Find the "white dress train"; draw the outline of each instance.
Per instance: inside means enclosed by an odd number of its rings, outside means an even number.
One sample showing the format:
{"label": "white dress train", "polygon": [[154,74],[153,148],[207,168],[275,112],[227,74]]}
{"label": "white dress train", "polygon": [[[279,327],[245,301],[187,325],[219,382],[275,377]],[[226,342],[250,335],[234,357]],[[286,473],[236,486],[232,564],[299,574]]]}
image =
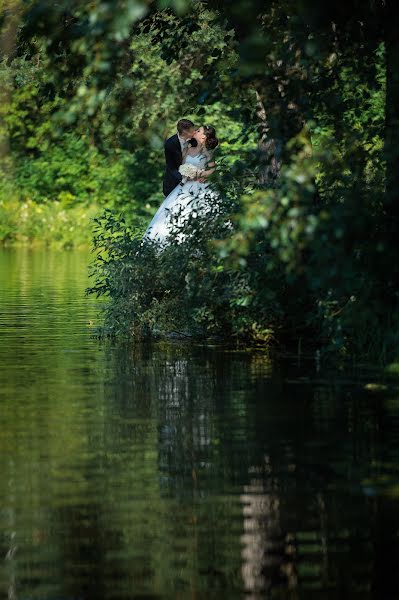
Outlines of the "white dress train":
{"label": "white dress train", "polygon": [[[184,224],[191,218],[199,213],[205,213],[210,207],[212,202],[218,198],[218,193],[211,189],[209,183],[202,183],[195,181],[189,181],[177,185],[161,204],[146,230],[142,240],[153,240],[164,245],[168,243],[167,239],[173,230],[179,229],[176,239],[181,242],[184,238]],[[198,169],[202,170],[206,169],[209,156],[199,152],[196,156],[187,155],[185,163],[194,165]]]}

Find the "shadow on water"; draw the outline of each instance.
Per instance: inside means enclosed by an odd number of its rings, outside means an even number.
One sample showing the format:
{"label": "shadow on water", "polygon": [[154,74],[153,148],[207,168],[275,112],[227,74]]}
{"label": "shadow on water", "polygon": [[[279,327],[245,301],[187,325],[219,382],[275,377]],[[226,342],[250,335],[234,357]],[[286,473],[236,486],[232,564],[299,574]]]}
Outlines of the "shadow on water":
{"label": "shadow on water", "polygon": [[32,252],[25,251],[0,252],[0,410],[0,556],[0,595],[12,599],[143,599],[268,598],[287,599],[397,598],[395,568],[399,558],[398,536],[399,528],[399,393],[392,390],[376,392],[364,389],[362,377],[355,381],[329,375],[323,380],[315,371],[273,364],[259,351],[245,352],[176,343],[163,343],[122,346],[97,342],[90,334],[89,322],[96,319],[97,303],[85,298],[87,254]]}

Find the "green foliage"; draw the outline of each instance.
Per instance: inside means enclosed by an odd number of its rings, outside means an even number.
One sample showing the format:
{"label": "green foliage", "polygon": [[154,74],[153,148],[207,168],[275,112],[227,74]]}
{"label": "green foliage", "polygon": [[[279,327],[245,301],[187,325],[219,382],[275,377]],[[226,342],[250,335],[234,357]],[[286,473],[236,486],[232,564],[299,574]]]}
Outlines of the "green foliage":
{"label": "green foliage", "polygon": [[[201,86],[217,73],[225,80],[237,59],[232,31],[226,32],[212,13],[198,6],[196,16],[178,18],[168,11],[157,13],[129,32],[129,44],[115,50],[109,47],[107,37],[98,42],[103,52],[112,54],[112,80],[105,69],[100,77],[96,65],[84,65],[78,58],[91,42],[89,37],[99,35],[91,27],[104,31],[113,30],[113,15],[104,7],[93,6],[87,35],[75,31],[78,37],[72,42],[74,27],[65,22],[66,36],[57,42],[61,48],[56,73],[47,49],[49,41],[42,30],[36,37],[26,38],[25,26],[36,23],[37,13],[28,12],[21,30],[20,54],[2,62],[0,72],[2,100],[0,107],[0,134],[5,152],[0,160],[1,199],[8,201],[10,182],[13,196],[37,203],[57,202],[64,208],[94,204],[124,211],[128,222],[142,230],[155,208],[162,201],[161,184],[163,165],[163,139],[174,133],[176,121],[184,114],[198,122],[211,119],[220,122],[219,134],[222,140],[236,140],[233,144],[222,144],[222,153],[230,165],[241,150],[239,139],[243,124],[237,117],[238,100],[232,104],[219,101],[210,105],[198,105],[196,99]],[[163,46],[166,32],[173,32],[177,26],[187,44],[187,48],[171,58]],[[58,8],[46,16],[41,26],[55,19]],[[82,7],[71,5],[71,11],[82,16]],[[246,145],[254,147],[255,142],[253,135]],[[98,75],[100,87],[92,87]]]}
{"label": "green foliage", "polygon": [[132,156],[129,152],[123,151],[112,156],[108,156],[101,153],[94,147],[90,146],[84,137],[78,137],[72,134],[65,134],[59,144],[55,143],[36,158],[22,158],[16,166],[14,173],[14,180],[23,198],[30,198],[38,202],[58,201],[67,206],[73,206],[79,204],[86,205],[93,203],[105,206],[121,207],[127,205],[133,194],[140,194],[140,188],[136,191],[134,177],[141,169],[139,156]]}
{"label": "green foliage", "polygon": [[[226,130],[225,137],[233,142],[221,147],[217,185],[226,199],[233,202],[234,231],[225,236],[215,231],[213,222],[206,222],[189,243],[162,252],[162,257],[136,244],[127,282],[124,255],[115,253],[105,267],[102,291],[111,297],[107,321],[111,331],[122,331],[124,323],[129,331],[135,328],[151,331],[158,327],[165,331],[172,328],[207,335],[214,333],[278,341],[305,337],[326,351],[343,356],[384,355],[392,351],[397,337],[392,332],[392,312],[385,312],[379,299],[381,285],[380,258],[383,241],[379,227],[383,217],[384,169],[383,158],[384,94],[383,49],[378,45],[369,63],[360,65],[358,58],[346,52],[334,57],[325,49],[316,49],[311,57],[302,51],[303,62],[294,67],[299,55],[293,54],[291,72],[282,98],[274,83],[256,82],[259,75],[255,72],[254,81],[265,97],[272,99],[270,128],[282,136],[284,161],[277,186],[265,189],[256,184],[259,163],[250,134],[248,145],[232,123]],[[287,41],[282,38],[290,34],[290,46],[300,49],[302,41],[297,29],[284,22],[281,33],[277,34],[266,70],[271,75],[279,71],[279,53],[287,53]],[[299,129],[297,116],[293,114],[283,123],[281,109],[298,100],[301,93],[307,98],[306,114],[313,117]],[[222,112],[220,102],[200,107],[204,114],[210,115],[223,127],[235,111]],[[316,90],[303,75],[307,72],[322,85]],[[267,27],[280,19],[275,11]],[[172,41],[168,38],[165,53],[171,52]],[[286,71],[278,75],[279,81],[288,76]],[[243,96],[249,106],[250,93]],[[252,132],[250,121],[245,130]],[[363,327],[365,318],[370,327]],[[232,107],[237,96],[232,95]]]}
{"label": "green foliage", "polygon": [[108,87],[97,118],[100,133],[104,138],[117,140],[121,144],[136,148],[148,144],[157,149],[162,148],[164,139],[175,131],[175,122],[183,116],[193,116],[198,123],[208,115],[208,109],[219,118],[218,124],[223,125],[223,118],[235,112],[234,121],[242,121],[240,111],[249,93],[246,89],[236,97],[227,98],[225,89],[238,60],[233,32],[218,22],[214,13],[198,3],[191,14],[180,18],[168,11],[163,11],[150,16],[137,26],[126,53],[125,60],[121,62]]}
{"label": "green foliage", "polygon": [[[296,343],[299,336],[312,346],[342,356],[377,356],[384,359],[394,353],[398,336],[397,314],[399,273],[396,246],[399,218],[395,193],[399,131],[392,74],[395,70],[395,39],[389,38],[389,11],[382,4],[349,2],[338,11],[332,3],[274,1],[186,2],[165,0],[154,3],[127,1],[118,6],[110,0],[84,5],[79,2],[51,7],[38,1],[27,6],[14,53],[2,62],[0,124],[3,202],[14,196],[35,207],[54,205],[67,211],[95,205],[108,209],[98,223],[96,245],[102,249],[96,264],[97,281],[92,290],[110,296],[106,326],[114,333],[176,329],[200,335],[222,335]],[[160,202],[164,138],[174,133],[176,120],[183,116],[216,126],[221,143],[216,155],[218,169],[212,183],[221,191],[223,219],[216,215],[189,225],[189,240],[161,252],[140,242],[141,233]],[[3,238],[15,238],[12,212],[4,211]],[[235,225],[232,230],[223,227],[227,218]],[[124,212],[126,222],[120,222],[117,215]]]}
{"label": "green foliage", "polygon": [[93,232],[93,219],[98,213],[99,207],[93,204],[89,207],[76,206],[71,208],[65,209],[60,202],[38,203],[31,200],[22,201],[15,199],[9,200],[0,200],[0,244],[25,244],[42,245],[60,248],[80,247],[89,245]]}
{"label": "green foliage", "polygon": [[[175,331],[183,335],[203,337],[216,336],[223,338],[234,337],[262,342],[270,341],[281,322],[283,314],[277,296],[283,287],[282,270],[267,268],[267,252],[254,254],[251,258],[252,263],[249,268],[237,268],[222,257],[219,246],[230,235],[231,223],[227,218],[228,203],[221,199],[211,212],[188,220],[183,227],[176,228],[170,244],[161,253],[155,243],[141,240],[141,236],[134,235],[125,222],[108,210],[97,221],[97,229],[95,237],[96,260],[93,266],[93,274],[96,280],[89,292],[106,296],[111,300],[107,303],[104,332],[113,335],[149,334],[156,335]],[[185,238],[182,244],[179,236],[183,233]]]}

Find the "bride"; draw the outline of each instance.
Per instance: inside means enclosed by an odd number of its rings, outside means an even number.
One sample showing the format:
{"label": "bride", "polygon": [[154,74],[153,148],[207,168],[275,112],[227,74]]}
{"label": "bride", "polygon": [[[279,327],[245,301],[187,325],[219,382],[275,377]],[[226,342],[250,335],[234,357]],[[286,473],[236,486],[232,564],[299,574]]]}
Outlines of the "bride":
{"label": "bride", "polygon": [[153,240],[165,245],[169,236],[174,230],[178,229],[177,240],[182,241],[184,235],[181,231],[191,216],[195,216],[200,211],[206,211],[212,201],[216,200],[218,196],[210,187],[206,179],[215,171],[215,163],[211,152],[219,145],[215,129],[209,125],[204,125],[194,132],[193,137],[197,143],[183,152],[183,164],[194,166],[196,168],[191,170],[195,173],[193,177],[183,177],[183,182],[178,184],[166,198],[160,206],[145,232],[143,240]]}

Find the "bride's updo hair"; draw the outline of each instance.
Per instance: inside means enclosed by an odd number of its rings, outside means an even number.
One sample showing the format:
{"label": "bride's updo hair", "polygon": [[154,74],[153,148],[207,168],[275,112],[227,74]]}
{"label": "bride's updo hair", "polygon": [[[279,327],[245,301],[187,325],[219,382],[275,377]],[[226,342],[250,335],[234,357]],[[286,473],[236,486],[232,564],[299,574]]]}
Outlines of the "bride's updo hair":
{"label": "bride's updo hair", "polygon": [[205,146],[207,150],[213,150],[218,146],[219,142],[216,136],[216,132],[214,127],[206,125],[203,125],[204,133],[206,137],[206,139]]}

